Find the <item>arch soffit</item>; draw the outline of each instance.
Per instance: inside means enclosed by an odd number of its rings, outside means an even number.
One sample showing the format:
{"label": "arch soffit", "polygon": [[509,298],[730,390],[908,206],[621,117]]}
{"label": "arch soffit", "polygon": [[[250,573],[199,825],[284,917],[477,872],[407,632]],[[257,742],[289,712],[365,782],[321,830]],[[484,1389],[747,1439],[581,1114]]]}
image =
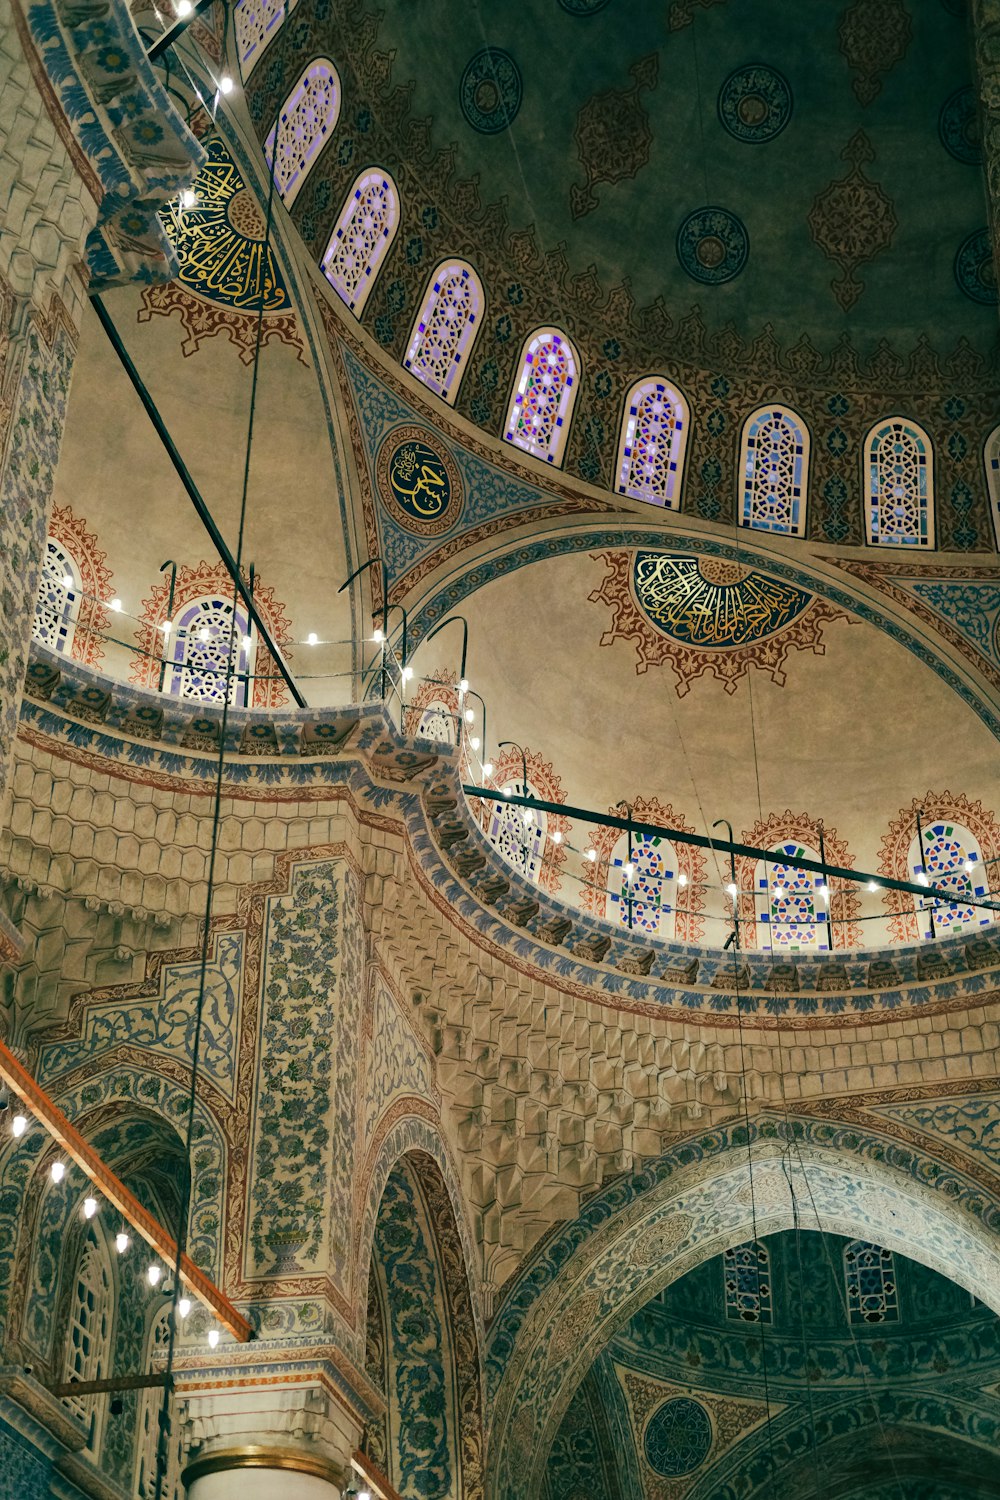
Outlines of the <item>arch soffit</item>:
{"label": "arch soffit", "polygon": [[359,1226],[354,1247],[354,1275],[355,1303],[363,1320],[366,1306],[376,1223],[385,1187],[392,1170],[403,1161],[424,1181],[436,1170],[447,1196],[458,1241],[474,1320],[479,1361],[482,1368],[485,1345],[485,1335],[480,1278],[476,1272],[475,1243],[456,1165],[437,1125],[416,1114],[408,1114],[397,1120],[380,1145],[373,1161],[365,1164],[361,1188],[363,1206],[358,1217]]}
{"label": "arch soffit", "polygon": [[[1000,1199],[920,1153],[838,1122],[764,1115],[751,1124],[749,1152],[746,1126],[740,1121],[678,1144],[634,1177],[616,1183],[588,1203],[579,1217],[546,1241],[517,1276],[491,1327],[486,1363],[494,1461],[488,1492],[491,1500],[514,1500],[542,1471],[549,1448],[574,1391],[610,1337],[657,1292],[705,1260],[746,1239],[801,1225],[851,1237],[860,1233],[943,1274],[1000,1311]],[[753,1153],[754,1191],[750,1194],[748,1164]]]}

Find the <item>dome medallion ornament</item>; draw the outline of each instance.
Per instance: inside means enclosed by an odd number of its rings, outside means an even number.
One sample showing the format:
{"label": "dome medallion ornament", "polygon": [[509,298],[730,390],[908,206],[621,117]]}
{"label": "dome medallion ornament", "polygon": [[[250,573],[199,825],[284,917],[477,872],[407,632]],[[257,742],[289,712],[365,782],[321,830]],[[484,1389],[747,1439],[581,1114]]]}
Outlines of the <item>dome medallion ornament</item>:
{"label": "dome medallion ornament", "polygon": [[645,1458],[656,1474],[668,1478],[680,1477],[691,1473],[705,1461],[712,1446],[712,1426],[708,1411],[700,1402],[688,1397],[678,1397],[664,1402],[655,1410],[646,1427],[643,1440]]}
{"label": "dome medallion ornament", "polygon": [[961,244],[955,258],[954,267],[955,279],[961,291],[973,301],[988,305],[997,303],[998,298],[995,268],[988,229],[983,228],[969,235]]}
{"label": "dome medallion ornament", "polygon": [[790,86],[782,75],[773,68],[763,64],[745,66],[735,71],[727,78],[720,91],[718,102],[719,117],[726,130],[739,141],[751,144],[763,143],[776,137],[786,126],[792,114],[792,96]]}
{"label": "dome medallion ornament", "polygon": [[472,128],[484,134],[499,133],[510,126],[517,114],[522,100],[522,81],[519,69],[512,56],[502,49],[486,47],[473,56],[464,70],[459,89],[459,101],[463,114]]}
{"label": "dome medallion ornament", "polygon": [[743,224],[735,215],[720,207],[710,206],[692,212],[679,227],[676,244],[678,260],[691,279],[708,284],[720,284],[731,280],[743,270],[749,254],[749,237]]}
{"label": "dome medallion ornament", "polygon": [[383,440],[376,462],[376,477],[379,494],[385,506],[397,523],[412,534],[425,537],[438,536],[452,527],[461,513],[464,497],[462,481],[455,462],[433,433],[423,427],[408,425],[394,430]]}

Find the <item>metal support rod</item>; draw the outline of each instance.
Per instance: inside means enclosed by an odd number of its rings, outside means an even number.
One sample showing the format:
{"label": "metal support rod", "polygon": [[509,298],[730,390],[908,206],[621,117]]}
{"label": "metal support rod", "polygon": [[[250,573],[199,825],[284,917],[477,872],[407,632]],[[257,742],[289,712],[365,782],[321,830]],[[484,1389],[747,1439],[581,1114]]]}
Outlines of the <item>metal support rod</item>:
{"label": "metal support rod", "polygon": [[628,928],[631,930],[633,926],[633,898],[632,885],[633,863],[632,808],[628,802],[623,799],[616,806],[625,808],[627,819],[627,853],[626,884],[628,892],[627,901]]}
{"label": "metal support rod", "polygon": [[[947,905],[955,904],[955,892],[933,887],[925,888],[913,882],[834,865],[827,865],[805,856],[784,855],[783,864],[855,884],[875,883],[880,890],[888,889],[901,891],[919,898],[935,897]],[[728,840],[718,839],[633,819],[631,826],[635,833],[663,837],[673,842],[730,854],[733,881],[735,885],[735,857],[745,856],[754,860],[773,860],[773,851]],[[629,824],[619,816],[512,793],[503,799],[510,803],[597,826],[613,827],[625,831]],[[497,790],[464,783],[463,791],[469,797],[497,802]],[[962,904],[1000,912],[1000,900],[988,900],[971,895],[962,897]]]}
{"label": "metal support rod", "polygon": [[[826,922],[828,938],[828,949],[832,954],[834,946],[832,918],[832,892],[827,878],[824,882],[826,893]],[[825,844],[822,823],[819,824],[819,845],[820,859],[825,864]]]}
{"label": "metal support rod", "polygon": [[[925,862],[925,852],[921,817],[922,809],[916,809],[916,823],[918,839],[918,846],[920,857],[920,868],[925,878],[929,883]],[[936,936],[933,901],[927,907],[930,920],[930,935],[933,940]]]}
{"label": "metal support rod", "polygon": [[165,1372],[148,1374],[124,1375],[89,1381],[68,1381],[45,1387],[55,1398],[76,1397],[158,1387],[163,1388],[168,1381]]}
{"label": "metal support rod", "polygon": [[466,618],[461,615],[454,614],[439,622],[426,636],[424,643],[428,643],[431,639],[448,625],[455,622],[461,623],[463,631],[463,639],[460,670],[460,681],[466,680],[466,669],[468,642],[468,624]]}
{"label": "metal support rod", "polygon": [[91,303],[131,383],[154,427],[178,476],[248,612],[249,617],[267,648],[298,707],[308,707],[288,668],[281,651],[256,607],[251,592],[241,576],[235,560],[202,496],[183,461],[159,411],[142,381],[100,297],[94,294]]}
{"label": "metal support rod", "polygon": [[[733,908],[733,933],[731,937],[737,951],[741,948],[740,938],[739,891],[736,876],[735,862],[736,848],[733,839],[733,831],[731,823],[725,819],[720,819],[713,822],[713,827],[725,826],[729,833],[728,850],[729,850]],[[714,847],[723,847],[717,843]],[[726,947],[730,946],[727,940]]]}
{"label": "metal support rod", "polygon": [[[167,608],[165,619],[161,624],[168,623],[172,626],[177,570],[177,563],[173,560],[167,560],[160,568],[161,574],[169,567],[170,573]],[[167,653],[166,648],[169,644],[168,636],[165,640],[163,657],[160,664],[159,679],[159,691],[163,693],[167,663]]]}
{"label": "metal support rod", "polygon": [[170,49],[200,12],[212,4],[214,0],[194,0],[192,12],[167,29],[147,51],[147,58],[150,62],[154,62],[166,51]]}

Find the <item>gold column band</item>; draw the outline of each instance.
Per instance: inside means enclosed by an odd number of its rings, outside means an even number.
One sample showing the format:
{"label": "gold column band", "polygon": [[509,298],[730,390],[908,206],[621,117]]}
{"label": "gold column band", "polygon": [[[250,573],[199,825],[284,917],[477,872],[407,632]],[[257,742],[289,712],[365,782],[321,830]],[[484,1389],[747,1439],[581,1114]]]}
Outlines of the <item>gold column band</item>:
{"label": "gold column band", "polygon": [[200,1478],[213,1473],[243,1469],[266,1469],[301,1473],[324,1480],[340,1489],[344,1484],[346,1471],[342,1466],[318,1453],[310,1453],[300,1449],[284,1449],[247,1445],[227,1449],[217,1450],[195,1459],[187,1465],[182,1474],[182,1481],[187,1488]]}

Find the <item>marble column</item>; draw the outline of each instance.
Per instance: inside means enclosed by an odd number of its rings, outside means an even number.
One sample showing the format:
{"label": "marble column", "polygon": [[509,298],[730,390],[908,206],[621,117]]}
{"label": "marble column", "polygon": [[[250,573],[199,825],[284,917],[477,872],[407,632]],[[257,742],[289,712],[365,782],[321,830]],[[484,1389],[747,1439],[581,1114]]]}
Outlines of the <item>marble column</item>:
{"label": "marble column", "polygon": [[272,1449],[247,1447],[218,1451],[192,1462],[184,1472],[188,1500],[273,1500],[279,1493],[282,1500],[341,1500],[345,1482],[344,1471],[329,1460],[294,1449]]}

